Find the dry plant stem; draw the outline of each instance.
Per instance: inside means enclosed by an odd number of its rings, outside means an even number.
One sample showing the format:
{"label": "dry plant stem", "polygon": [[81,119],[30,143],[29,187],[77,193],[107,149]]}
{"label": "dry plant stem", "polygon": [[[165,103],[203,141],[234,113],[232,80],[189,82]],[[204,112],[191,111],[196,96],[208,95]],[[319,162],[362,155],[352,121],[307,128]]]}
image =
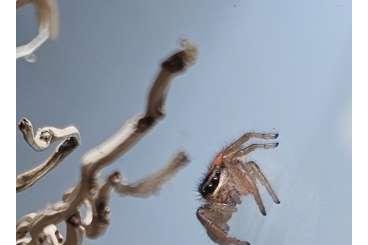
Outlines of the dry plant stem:
{"label": "dry plant stem", "polygon": [[[75,214],[75,213],[85,200],[94,200],[94,197],[103,196],[102,189],[98,188],[97,181],[98,171],[107,166],[118,157],[126,152],[142,138],[156,123],[163,116],[162,112],[162,108],[164,104],[167,88],[171,79],[177,74],[184,71],[187,67],[193,63],[196,53],[195,47],[186,42],[182,50],[175,53],[162,63],[161,70],[150,91],[145,114],[141,116],[136,117],[124,125],[122,129],[99,146],[87,153],[82,159],[81,176],[80,182],[64,195],[63,201],[53,204],[48,208],[37,213],[35,217],[29,222],[27,227],[22,226],[22,232],[28,231],[32,238],[31,244],[37,244],[36,239],[46,226],[52,225],[56,225],[68,219]],[[155,184],[157,188],[160,183]],[[17,233],[19,232],[17,225]],[[165,174],[161,173],[160,176]]]}
{"label": "dry plant stem", "polygon": [[50,146],[50,144],[56,141],[63,139],[63,141],[49,157],[41,164],[34,168],[23,173],[18,175],[16,181],[16,188],[17,192],[25,190],[33,185],[44,176],[53,169],[68,155],[79,145],[80,141],[79,131],[75,127],[71,126],[63,129],[60,129],[52,127],[45,127],[37,131],[36,136],[34,136],[33,127],[30,121],[26,118],[22,118],[18,125],[19,128],[22,133],[25,140],[34,150],[40,151],[45,149]]}
{"label": "dry plant stem", "polygon": [[62,245],[64,241],[64,240],[61,234],[55,225],[47,225],[39,235],[38,238],[38,243],[44,245]]}
{"label": "dry plant stem", "polygon": [[40,48],[49,38],[49,33],[48,26],[40,26],[39,29],[38,33],[36,37],[26,44],[19,46],[16,49],[16,59],[26,57],[33,54],[36,50]]}
{"label": "dry plant stem", "polygon": [[107,166],[118,157],[126,152],[140,140],[163,116],[163,106],[165,102],[166,94],[169,84],[173,77],[179,73],[183,72],[187,67],[193,63],[196,56],[195,48],[186,43],[183,50],[175,53],[163,62],[161,66],[161,70],[158,75],[151,88],[148,98],[145,115],[141,116],[137,116],[128,122],[113,136],[100,145],[85,154],[82,159],[83,165],[88,165],[92,176],[100,169]]}
{"label": "dry plant stem", "polygon": [[23,6],[24,5],[28,4],[32,2],[32,0],[16,0],[16,7],[17,9]]}
{"label": "dry plant stem", "polygon": [[85,235],[85,230],[81,223],[81,219],[80,214],[78,211],[75,214],[66,221],[66,239],[63,245],[78,245],[82,244],[84,233]]}
{"label": "dry plant stem", "polygon": [[31,238],[29,237],[24,237],[20,239],[17,239],[16,241],[16,245],[27,245],[31,242]]}
{"label": "dry plant stem", "polygon": [[89,238],[94,239],[98,237],[103,234],[106,230],[110,222],[110,209],[108,206],[110,199],[110,193],[112,188],[111,183],[108,179],[106,183],[101,186],[99,190],[95,199],[86,201],[90,205],[86,205],[87,209],[87,217],[91,215],[91,222],[84,224],[86,232],[86,236]]}
{"label": "dry plant stem", "polygon": [[34,219],[36,218],[37,214],[38,213],[31,213],[24,216],[19,220],[17,221],[16,228],[16,238],[17,240],[22,238],[26,236],[29,230],[29,228]]}
{"label": "dry plant stem", "polygon": [[[65,245],[64,240],[61,234],[55,225],[50,225],[46,227],[45,227],[43,231],[38,235],[37,244],[42,245]],[[24,237],[20,239],[17,239],[16,245],[27,245],[32,244],[32,239],[28,236],[29,237]]]}
{"label": "dry plant stem", "polygon": [[66,233],[67,234],[66,239],[63,245],[78,245],[82,244],[85,231],[83,227],[79,225],[80,226],[74,226],[70,224],[67,224],[67,228]]}
{"label": "dry plant stem", "polygon": [[24,45],[18,46],[16,52],[16,59],[30,55],[36,51],[40,46],[49,39],[53,39],[57,38],[59,21],[57,4],[56,0],[34,0],[30,1],[24,0],[17,0],[17,9],[31,2],[34,6],[36,11],[38,22],[38,33],[36,37],[28,43]]}
{"label": "dry plant stem", "polygon": [[[114,187],[114,191],[122,195],[138,197],[147,197],[154,194],[158,192],[163,183],[164,183],[174,176],[176,172],[177,172],[189,162],[188,158],[184,152],[179,152],[165,167],[155,173],[152,174],[143,179],[136,182],[132,184],[125,184],[120,181],[115,181]],[[114,173],[119,180],[118,173]],[[115,176],[113,174],[111,177]]]}
{"label": "dry plant stem", "polygon": [[39,129],[35,132],[32,124],[30,120],[25,117],[23,117],[18,124],[18,127],[22,134],[25,141],[36,151],[41,151],[47,149],[52,143],[68,137],[75,137],[80,142],[80,135],[79,131],[75,126],[71,126],[61,129],[53,127],[44,127]]}
{"label": "dry plant stem", "polygon": [[71,137],[66,139],[60,144],[52,155],[43,163],[34,168],[23,173],[18,175],[16,181],[16,191],[18,192],[23,191],[33,185],[44,176],[53,169],[68,155],[78,146],[78,142],[75,138]]}
{"label": "dry plant stem", "polygon": [[118,193],[124,196],[145,197],[158,193],[160,187],[178,172],[183,167],[189,162],[188,157],[182,152],[178,152],[174,158],[170,160],[167,166],[143,179],[131,184],[126,184],[122,183],[120,172],[115,172],[111,174],[105,183],[101,186],[95,199],[87,201],[87,217],[90,216],[91,221],[90,221],[84,225],[86,232],[86,236],[89,238],[94,239],[102,235],[106,230],[110,222],[110,216],[109,218],[110,210],[108,206],[110,198],[110,190],[113,188]]}

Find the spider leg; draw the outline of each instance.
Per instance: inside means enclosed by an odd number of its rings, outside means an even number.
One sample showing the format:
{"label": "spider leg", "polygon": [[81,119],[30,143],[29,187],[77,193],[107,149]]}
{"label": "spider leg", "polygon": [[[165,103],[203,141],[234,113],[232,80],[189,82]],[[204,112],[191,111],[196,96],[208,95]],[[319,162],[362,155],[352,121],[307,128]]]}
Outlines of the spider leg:
{"label": "spider leg", "polygon": [[243,176],[247,178],[247,182],[245,182],[249,193],[252,195],[257,205],[259,210],[263,216],[266,216],[266,210],[259,192],[258,188],[256,184],[256,178],[248,169],[243,166],[244,174],[247,176]]}
{"label": "spider leg", "polygon": [[279,134],[277,133],[262,133],[252,132],[248,132],[246,133],[245,133],[232,143],[225,149],[225,152],[228,153],[235,151],[240,148],[242,144],[246,143],[248,141],[252,138],[263,139],[267,140],[268,139],[274,139],[278,138]]}
{"label": "spider leg", "polygon": [[252,152],[256,150],[257,149],[270,149],[275,148],[280,144],[276,142],[276,143],[258,144],[252,144],[248,146],[237,151],[232,157],[233,158],[235,158],[247,155]]}
{"label": "spider leg", "polygon": [[[220,217],[223,216],[229,216],[221,212],[227,212],[223,209],[219,208],[214,208],[209,205],[204,205],[197,209],[196,213],[197,217],[200,222],[205,228],[209,237],[218,244],[223,245],[250,245],[250,243],[246,241],[242,241],[232,237],[228,237],[228,227],[226,223],[227,222],[226,218],[222,223],[221,220],[215,218],[214,216]],[[222,228],[225,224],[226,229]]]}
{"label": "spider leg", "polygon": [[257,187],[255,187],[253,192],[252,194],[256,202],[259,209],[259,210],[263,216],[266,216],[266,211],[262,200]]}
{"label": "spider leg", "polygon": [[269,182],[257,164],[253,161],[250,161],[243,164],[243,166],[249,170],[254,177],[255,178],[264,186],[272,198],[274,203],[279,204],[280,202],[280,201],[275,192],[271,186]]}

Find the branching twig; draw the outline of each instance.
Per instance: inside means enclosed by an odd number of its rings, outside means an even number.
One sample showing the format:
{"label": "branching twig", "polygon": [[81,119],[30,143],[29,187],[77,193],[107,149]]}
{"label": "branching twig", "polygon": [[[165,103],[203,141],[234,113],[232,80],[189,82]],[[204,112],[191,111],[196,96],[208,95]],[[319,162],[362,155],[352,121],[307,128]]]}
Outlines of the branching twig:
{"label": "branching twig", "polygon": [[20,219],[17,221],[16,228],[16,238],[17,240],[22,238],[26,236],[29,231],[29,228],[34,219],[38,216],[37,215],[36,213],[31,213],[24,216]]}
{"label": "branching twig", "polygon": [[17,0],[17,9],[31,2],[35,6],[38,22],[38,34],[33,40],[26,44],[21,46],[18,46],[16,51],[17,55],[16,54],[17,59],[23,57],[30,55],[36,51],[43,43],[49,39],[53,39],[57,38],[59,21],[57,4],[56,0]]}
{"label": "branching twig", "polygon": [[[159,189],[161,185],[178,171],[188,159],[183,153],[179,153],[167,167],[135,184],[131,185],[125,185],[121,183],[117,173],[112,174],[106,182],[101,186],[98,185],[97,178],[100,170],[110,164],[117,158],[126,152],[140,140],[163,116],[163,108],[168,87],[171,80],[175,75],[183,71],[194,62],[196,55],[196,50],[194,46],[187,42],[183,42],[183,49],[175,53],[164,61],[161,66],[161,70],[153,84],[149,94],[145,113],[134,118],[124,125],[117,133],[97,147],[88,152],[82,159],[81,176],[80,182],[64,194],[63,201],[53,204],[46,209],[34,214],[25,217],[21,219],[22,222],[17,225],[17,241],[23,238],[29,233],[32,239],[29,244],[37,244],[38,235],[44,232],[45,227],[67,221],[68,232],[67,237],[67,241],[81,241],[83,233],[79,226],[70,220],[79,217],[78,209],[83,203],[90,202],[90,211],[86,211],[93,214],[90,223],[84,224],[83,221],[81,225],[85,228],[87,236],[91,238],[101,235],[105,230],[109,222],[109,209],[107,205],[109,200],[109,194],[112,186],[122,194],[134,196],[146,196],[153,193]],[[28,136],[29,131],[24,138],[29,139],[38,138]],[[39,143],[34,144],[39,147]],[[31,140],[29,142],[36,142]],[[79,230],[74,229],[78,227]]]}
{"label": "branching twig", "polygon": [[80,135],[79,131],[75,126],[71,126],[61,129],[53,127],[45,127],[38,129],[36,133],[34,133],[34,129],[29,119],[23,117],[18,124],[18,128],[22,133],[24,139],[34,150],[39,151],[45,150],[52,143],[68,137],[75,137],[80,142]]}
{"label": "branching twig", "polygon": [[103,234],[106,230],[110,222],[110,209],[108,206],[110,199],[110,194],[112,187],[111,183],[108,179],[99,189],[94,199],[89,200],[85,200],[86,210],[87,208],[87,213],[83,224],[86,232],[86,236],[89,238],[94,239],[98,237]]}
{"label": "branching twig", "polygon": [[64,239],[59,231],[55,225],[47,225],[43,230],[38,236],[38,243],[44,245],[62,245],[64,241]]}
{"label": "branching twig", "polygon": [[145,114],[142,116],[137,116],[128,122],[114,135],[101,144],[84,155],[82,159],[83,164],[89,166],[90,175],[94,175],[100,169],[108,165],[119,156],[125,153],[141,139],[163,116],[163,108],[169,83],[175,75],[183,71],[194,62],[196,55],[196,48],[187,41],[183,41],[182,45],[184,49],[175,53],[164,61],[161,66],[161,69],[156,79],[153,84],[149,94]]}
{"label": "branching twig", "polygon": [[84,224],[87,238],[95,239],[104,233],[108,226],[111,218],[109,217],[110,211],[108,205],[110,198],[110,191],[112,187],[118,193],[124,196],[147,197],[158,192],[163,183],[167,181],[174,176],[176,172],[186,165],[188,159],[184,152],[180,152],[171,160],[167,166],[153,174],[133,184],[126,184],[122,183],[120,172],[113,172],[99,190],[95,199],[91,202],[88,200],[86,205],[87,209],[87,216],[89,221]]}
{"label": "branching twig", "polygon": [[79,131],[73,126],[62,129],[51,127],[45,127],[37,130],[36,136],[34,136],[33,127],[30,121],[26,118],[22,118],[18,126],[21,131],[26,142],[35,150],[40,151],[45,149],[52,143],[59,140],[64,139],[63,141],[56,149],[49,158],[45,160],[45,162],[30,170],[18,175],[16,182],[16,188],[17,192],[22,191],[36,183],[40,179],[53,169],[68,155],[79,145],[80,140]]}

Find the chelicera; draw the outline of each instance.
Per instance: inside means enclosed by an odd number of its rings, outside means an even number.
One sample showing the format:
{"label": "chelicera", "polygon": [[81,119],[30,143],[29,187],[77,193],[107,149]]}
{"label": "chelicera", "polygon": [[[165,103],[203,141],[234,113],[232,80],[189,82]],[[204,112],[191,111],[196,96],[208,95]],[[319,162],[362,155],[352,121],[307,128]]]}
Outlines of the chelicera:
{"label": "chelicera", "polygon": [[228,235],[229,227],[227,223],[236,209],[236,205],[241,204],[241,197],[250,194],[252,195],[262,215],[266,215],[266,211],[257,186],[257,181],[263,185],[271,196],[274,203],[279,204],[280,202],[269,182],[256,163],[247,159],[248,154],[257,149],[270,149],[275,148],[280,144],[276,142],[263,144],[251,144],[245,147],[244,144],[252,138],[258,139],[269,140],[278,138],[278,133],[263,133],[249,132],[244,134],[225,148],[215,156],[209,167],[206,175],[198,187],[198,190],[203,199],[204,204],[198,208],[196,213],[197,217],[206,230],[209,237],[215,242],[221,245],[249,245],[250,243],[246,241],[242,241]]}

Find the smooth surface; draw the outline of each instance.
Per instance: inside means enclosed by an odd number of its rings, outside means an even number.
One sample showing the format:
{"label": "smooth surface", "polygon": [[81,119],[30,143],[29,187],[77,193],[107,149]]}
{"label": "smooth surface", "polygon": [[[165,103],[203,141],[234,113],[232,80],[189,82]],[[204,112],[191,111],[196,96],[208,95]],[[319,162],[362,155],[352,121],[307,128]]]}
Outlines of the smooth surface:
{"label": "smooth surface", "polygon": [[[78,180],[81,155],[116,131],[125,120],[143,110],[147,91],[162,59],[175,49],[178,39],[186,36],[198,44],[200,53],[197,64],[175,80],[169,92],[166,110],[168,116],[132,150],[104,172],[104,176],[114,169],[119,169],[132,181],[160,168],[178,149],[185,149],[191,156],[191,163],[163,188],[160,195],[146,199],[124,198],[114,195],[111,202],[112,221],[107,233],[96,241],[86,240],[84,244],[213,244],[195,217],[195,210],[200,204],[195,188],[213,155],[225,145],[245,131],[252,130],[265,131],[275,129],[280,132],[280,145],[277,150],[259,151],[251,156],[261,166],[280,198],[281,205],[273,204],[263,187],[261,192],[268,214],[265,218],[259,213],[253,200],[246,197],[231,221],[230,234],[256,245],[295,245],[324,244],[345,245],[351,243],[351,2],[347,0],[272,0],[140,1],[75,1],[59,0],[61,21],[60,36],[56,41],[49,42],[37,52],[37,62],[33,64],[21,60],[17,61],[17,121],[24,115],[29,117],[36,128],[48,125],[61,127],[73,124],[80,129],[83,144],[54,171],[26,192],[17,194],[17,217],[45,207],[49,203],[60,200],[63,192]],[[41,153],[33,152],[17,131],[17,173],[28,169],[44,159],[51,151]],[[33,38],[36,30],[32,8],[28,7],[17,12],[17,45]]]}

